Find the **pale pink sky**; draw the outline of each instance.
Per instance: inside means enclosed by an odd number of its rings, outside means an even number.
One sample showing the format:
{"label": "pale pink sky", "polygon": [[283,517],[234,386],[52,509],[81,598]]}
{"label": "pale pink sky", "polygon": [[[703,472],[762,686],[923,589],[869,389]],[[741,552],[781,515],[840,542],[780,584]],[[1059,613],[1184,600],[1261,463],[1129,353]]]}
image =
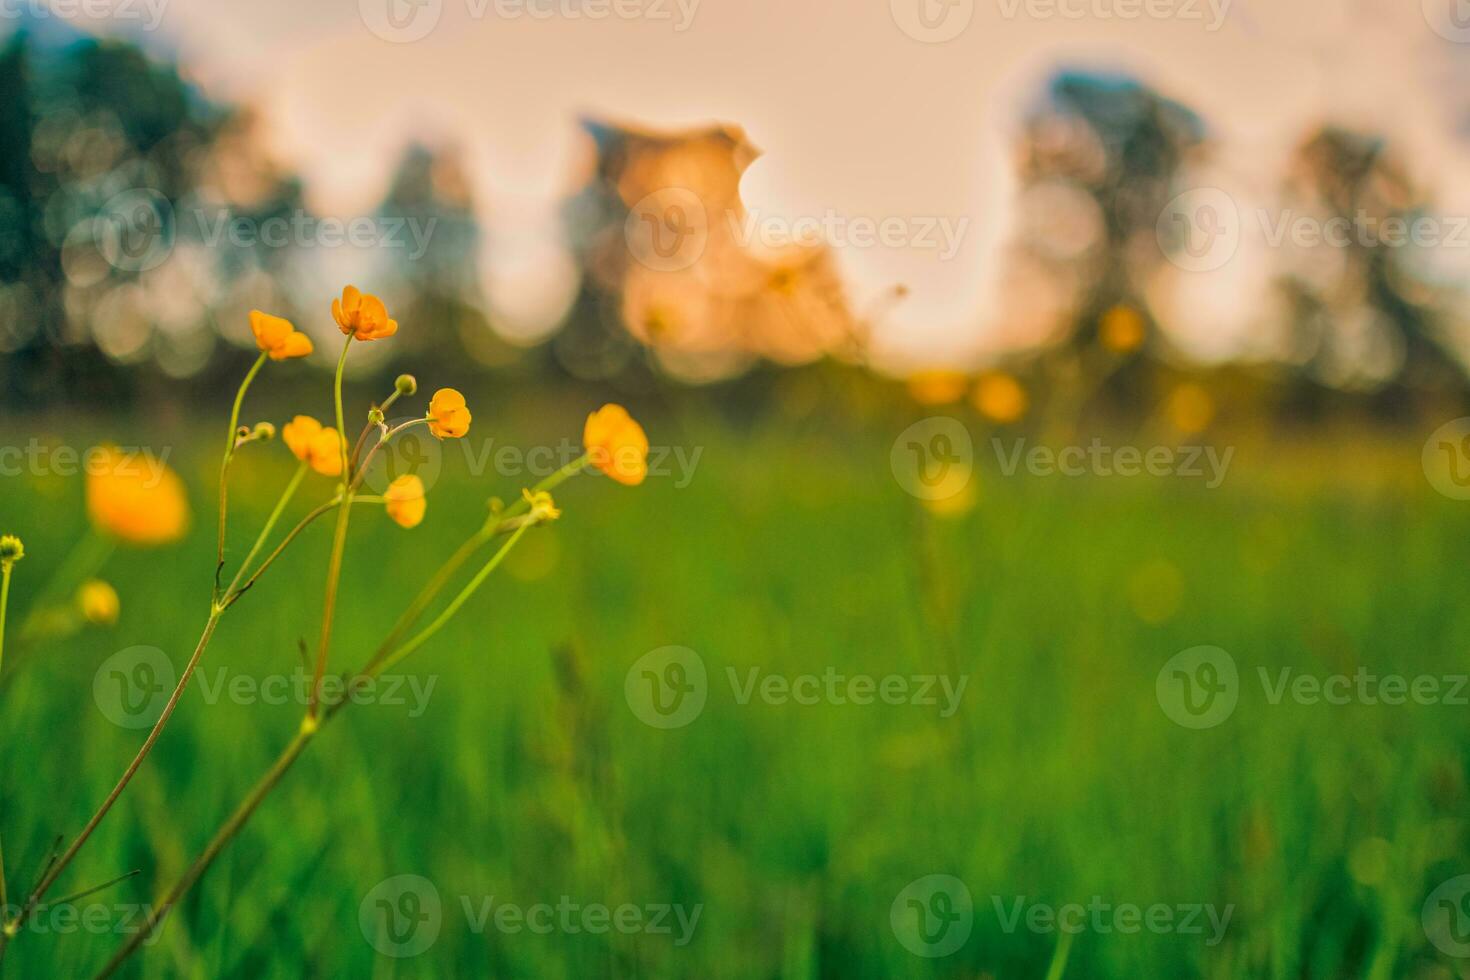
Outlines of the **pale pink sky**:
{"label": "pale pink sky", "polygon": [[[736,122],[764,152],[742,186],[747,206],[765,214],[937,218],[965,231],[952,258],[926,247],[842,247],[840,260],[858,304],[901,281],[911,297],[886,317],[880,343],[895,365],[970,355],[997,333],[996,256],[1010,235],[1012,134],[1020,108],[1059,64],[1125,69],[1200,112],[1219,139],[1224,155],[1201,181],[1225,188],[1244,209],[1272,201],[1288,150],[1324,117],[1380,131],[1398,142],[1449,213],[1470,215],[1470,153],[1453,131],[1470,121],[1470,32],[1449,19],[1467,0],[816,0],[566,0],[254,0],[150,0],[162,7],[158,39],[178,51],[207,91],[263,107],[279,154],[305,174],[312,205],[333,216],[371,211],[405,142],[414,137],[453,138],[471,165],[477,200],[496,239],[485,276],[530,287],[518,303],[547,305],[574,286],[572,270],[552,232],[557,201],[573,184],[584,147],[578,115],[600,114],[662,128]],[[1248,227],[1238,254],[1225,268],[1170,282],[1160,307],[1194,312],[1176,328],[1202,353],[1230,353],[1249,335],[1251,298],[1263,290],[1270,262]],[[645,11],[639,18],[590,17],[598,7]],[[939,25],[927,43],[920,12]],[[1470,254],[1445,259],[1470,273]],[[556,15],[531,18],[527,6]]]}

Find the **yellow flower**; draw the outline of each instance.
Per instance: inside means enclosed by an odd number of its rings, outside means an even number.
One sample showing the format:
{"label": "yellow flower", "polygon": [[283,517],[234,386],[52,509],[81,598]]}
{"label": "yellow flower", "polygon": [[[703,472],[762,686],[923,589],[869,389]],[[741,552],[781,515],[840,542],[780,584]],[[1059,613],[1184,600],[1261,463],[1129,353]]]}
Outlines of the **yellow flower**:
{"label": "yellow flower", "polygon": [[144,546],[162,545],[179,539],[186,533],[190,519],[190,511],[182,480],[160,461],[145,461],[134,454],[126,454],[112,445],[97,447],[89,461],[86,491],[88,513],[93,523],[101,530],[128,543]]}
{"label": "yellow flower", "polygon": [[1134,308],[1124,305],[1119,305],[1111,308],[1102,316],[1098,330],[1100,341],[1104,347],[1115,353],[1128,353],[1140,347],[1144,343],[1146,330],[1142,315]]}
{"label": "yellow flower", "polygon": [[309,464],[314,471],[328,477],[340,477],[342,470],[343,441],[335,428],[322,426],[315,418],[299,415],[282,428],[282,438],[292,453],[299,459]]}
{"label": "yellow flower", "polygon": [[523,489],[522,494],[529,506],[529,519],[534,524],[546,523],[561,517],[561,511],[555,506],[554,501],[550,493],[546,491],[538,491],[534,493],[528,489]]}
{"label": "yellow flower", "polygon": [[1028,408],[1028,398],[1025,388],[1011,375],[999,372],[984,374],[979,378],[972,396],[973,404],[980,413],[992,421],[1002,424],[1009,424],[1019,421]]}
{"label": "yellow flower", "polygon": [[111,585],[103,580],[94,579],[86,582],[79,588],[77,600],[84,618],[92,624],[106,626],[114,625],[117,621],[120,609],[120,601],[117,593]]}
{"label": "yellow flower", "polygon": [[643,482],[647,474],[647,459],[649,444],[644,430],[621,405],[607,404],[589,416],[584,429],[583,442],[593,465],[615,480],[626,485],[635,486]]}
{"label": "yellow flower", "polygon": [[0,539],[0,566],[12,566],[23,558],[25,554],[22,540],[13,535],[2,535]]}
{"label": "yellow flower", "polygon": [[333,299],[332,308],[333,317],[343,334],[350,334],[360,341],[368,341],[392,337],[398,330],[398,321],[389,318],[384,303],[378,297],[360,292],[356,287],[349,285],[344,288],[341,299]]}
{"label": "yellow flower", "polygon": [[260,351],[268,353],[271,359],[276,361],[307,356],[313,352],[313,343],[307,335],[296,330],[290,322],[282,318],[264,313],[258,310],[252,310],[249,315],[251,328]]}
{"label": "yellow flower", "polygon": [[391,482],[384,494],[385,507],[389,517],[404,528],[413,528],[423,521],[426,510],[425,488],[419,476],[409,474],[399,477]]}
{"label": "yellow flower", "polygon": [[438,439],[463,437],[468,431],[472,418],[464,397],[459,391],[451,388],[437,390],[430,402],[428,411],[429,429]]}

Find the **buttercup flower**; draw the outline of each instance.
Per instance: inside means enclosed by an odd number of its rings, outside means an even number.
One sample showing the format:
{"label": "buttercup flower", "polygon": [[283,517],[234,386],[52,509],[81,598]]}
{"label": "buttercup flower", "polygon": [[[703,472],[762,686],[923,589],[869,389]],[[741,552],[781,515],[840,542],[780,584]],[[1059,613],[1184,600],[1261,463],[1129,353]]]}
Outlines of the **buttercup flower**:
{"label": "buttercup flower", "polygon": [[561,517],[561,511],[555,506],[554,501],[550,493],[546,491],[538,491],[534,493],[528,489],[523,489],[522,493],[529,506],[529,520],[535,524],[545,523]]}
{"label": "buttercup flower", "polygon": [[472,417],[466,406],[465,397],[458,391],[451,388],[445,388],[437,391],[431,399],[427,415],[431,433],[440,439],[462,437],[467,433]]}
{"label": "buttercup flower", "polygon": [[313,352],[313,343],[307,335],[296,330],[288,320],[253,309],[249,315],[251,328],[259,349],[269,354],[270,358],[277,361],[307,356]]}
{"label": "buttercup flower", "polygon": [[403,528],[415,528],[424,518],[426,510],[425,486],[417,475],[405,475],[397,478],[390,484],[384,494],[385,505],[388,516]]}
{"label": "buttercup flower", "polygon": [[18,537],[11,535],[2,535],[0,539],[0,565],[12,566],[23,558],[25,553],[23,543]]}
{"label": "buttercup flower", "polygon": [[163,545],[180,539],[189,527],[190,511],[183,483],[177,475],[160,461],[143,459],[108,445],[94,451],[95,458],[89,462],[86,491],[88,513],[93,523],[101,530],[128,543],[144,546]]}
{"label": "buttercup flower", "polygon": [[641,485],[647,474],[648,440],[643,429],[621,405],[608,404],[590,415],[584,428],[583,442],[593,465],[618,482],[631,486]]}
{"label": "buttercup flower", "polygon": [[309,464],[314,471],[324,476],[336,477],[341,475],[343,442],[336,429],[331,427],[324,427],[315,418],[299,415],[282,428],[282,438],[292,453],[299,459]]}
{"label": "buttercup flower", "polygon": [[120,609],[120,601],[117,593],[111,585],[103,580],[94,579],[86,582],[80,587],[77,596],[78,604],[85,619],[95,625],[111,626],[117,622]]}
{"label": "buttercup flower", "polygon": [[398,321],[389,318],[384,304],[378,297],[360,292],[356,287],[349,285],[344,288],[341,299],[333,299],[332,308],[333,317],[343,334],[349,334],[362,342],[392,337],[398,330]]}

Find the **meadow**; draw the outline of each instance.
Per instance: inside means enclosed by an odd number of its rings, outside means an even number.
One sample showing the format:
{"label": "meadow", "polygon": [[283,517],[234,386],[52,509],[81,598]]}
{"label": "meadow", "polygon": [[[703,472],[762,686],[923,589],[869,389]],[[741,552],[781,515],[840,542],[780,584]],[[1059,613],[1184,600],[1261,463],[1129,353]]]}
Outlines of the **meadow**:
{"label": "meadow", "polygon": [[[1268,977],[1457,977],[1466,967],[1427,936],[1420,912],[1435,887],[1470,871],[1466,756],[1470,709],[1448,695],[1430,705],[1272,697],[1280,675],[1450,677],[1465,671],[1461,642],[1470,624],[1457,572],[1470,564],[1464,509],[1425,482],[1417,439],[1337,435],[1289,440],[1211,432],[1206,441],[1238,450],[1219,489],[1191,479],[1004,476],[972,417],[978,449],[973,506],[937,514],[903,491],[889,464],[895,435],[926,411],[856,410],[794,386],[738,417],[706,397],[630,404],[657,444],[701,449],[688,485],[655,477],[635,490],[581,477],[556,493],[565,516],[528,538],[471,606],[403,668],[402,697],[352,707],[331,725],[124,976],[197,978],[378,977]],[[101,439],[168,447],[194,502],[193,531],[178,547],[117,551],[101,571],[122,596],[118,625],[8,654],[0,729],[0,827],[12,883],[32,880],[56,834],[75,834],[144,737],[99,710],[98,668],[120,650],[143,644],[184,662],[208,613],[219,425],[181,412],[10,419],[6,430],[82,446]],[[317,630],[330,522],[320,522],[228,616],[165,737],[56,895],[138,868],[143,872],[84,903],[140,904],[173,879],[295,731],[303,706],[249,695],[264,678],[294,673]],[[407,532],[377,514],[354,519],[339,608],[334,671],[363,661],[421,581],[483,516],[487,496],[514,497],[528,480],[476,469],[459,447],[445,449],[424,525]],[[4,481],[0,523],[27,541],[12,600],[20,614],[86,528],[80,480],[43,474]],[[1227,650],[1240,670],[1238,706],[1222,723],[1195,731],[1170,720],[1155,684],[1170,657],[1203,644]],[[533,397],[468,387],[479,437],[521,447],[575,439],[591,402],[571,390]],[[626,693],[634,663],[668,645],[694,650],[707,670],[707,702],[686,726],[645,724]],[[894,925],[894,904],[909,884],[932,874],[959,878],[973,903],[970,935],[944,957],[916,956]],[[429,880],[442,904],[432,942],[411,956],[384,955],[367,930],[382,882],[404,874]],[[22,935],[3,964],[14,978],[91,976],[121,939],[50,918],[54,933]],[[766,677],[965,678],[955,704],[821,697],[809,704],[749,685]],[[1073,904],[1230,910],[1222,927],[1119,930],[1116,918],[1069,933],[1028,912]],[[503,926],[489,905],[667,906],[669,929]],[[241,537],[260,525],[292,466],[279,445],[260,448],[231,491]],[[315,478],[296,510],[330,491]]]}

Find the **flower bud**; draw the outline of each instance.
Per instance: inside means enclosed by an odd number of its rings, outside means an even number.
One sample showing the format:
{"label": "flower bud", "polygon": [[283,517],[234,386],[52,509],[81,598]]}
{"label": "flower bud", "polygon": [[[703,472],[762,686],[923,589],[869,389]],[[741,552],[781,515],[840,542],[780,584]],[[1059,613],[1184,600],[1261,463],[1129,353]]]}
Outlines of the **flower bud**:
{"label": "flower bud", "polygon": [[369,411],[368,420],[369,424],[373,426],[382,426],[385,421],[385,416],[382,410],[375,406]]}
{"label": "flower bud", "polygon": [[90,623],[101,626],[111,626],[117,622],[120,609],[120,600],[114,588],[108,583],[99,579],[93,579],[84,583],[78,591],[77,600],[84,618]]}
{"label": "flower bud", "polygon": [[275,426],[268,422],[261,422],[256,425],[252,434],[252,438],[262,441],[271,441],[276,437],[277,431]]}
{"label": "flower bud", "polygon": [[23,543],[18,537],[11,535],[0,536],[0,565],[10,566],[22,559],[25,553]]}
{"label": "flower bud", "polygon": [[395,390],[399,395],[410,396],[416,393],[417,389],[417,382],[413,375],[404,374],[397,377],[395,381]]}

